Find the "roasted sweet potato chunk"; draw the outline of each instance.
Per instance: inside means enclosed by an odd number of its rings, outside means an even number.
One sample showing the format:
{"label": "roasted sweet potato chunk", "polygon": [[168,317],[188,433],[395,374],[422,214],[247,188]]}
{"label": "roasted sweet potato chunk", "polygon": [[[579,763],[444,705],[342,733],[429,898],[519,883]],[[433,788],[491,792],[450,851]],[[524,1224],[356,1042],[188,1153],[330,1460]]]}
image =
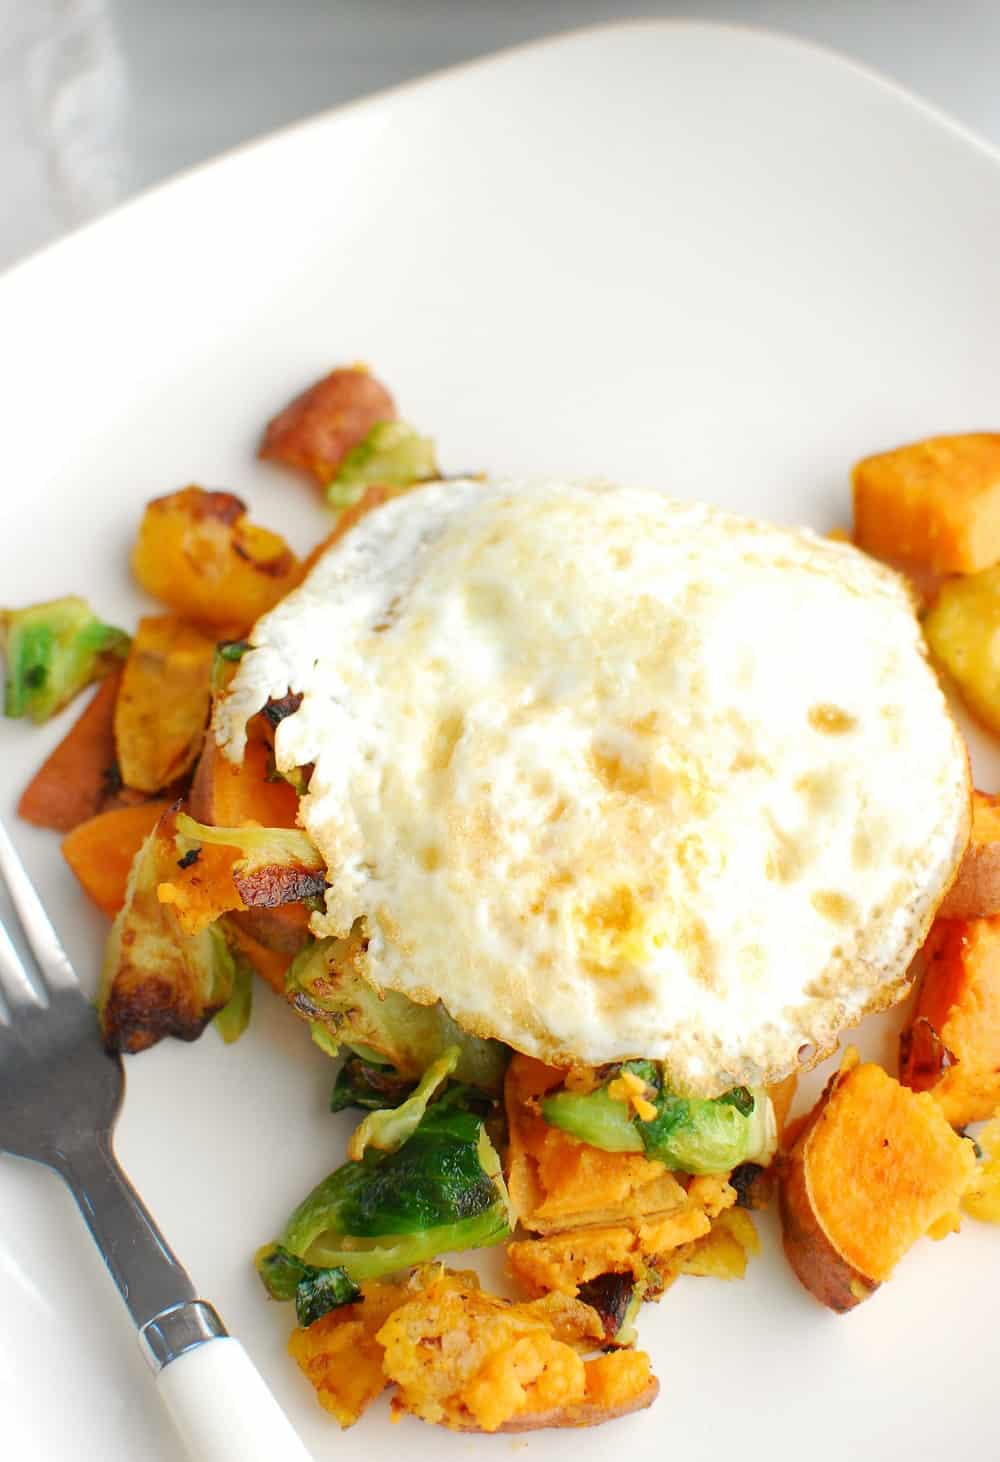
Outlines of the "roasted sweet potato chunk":
{"label": "roasted sweet potato chunk", "polygon": [[938,910],[938,918],[967,919],[1000,914],[1000,800],[996,796],[974,791],[973,796],[973,815],[970,841],[954,883]]}
{"label": "roasted sweet potato chunk", "polygon": [[123,673],[115,711],[115,740],[122,779],[127,786],[151,793],[165,789],[189,771],[199,754],[210,704],[210,680],[216,642],[174,614],[141,618]]}
{"label": "roasted sweet potato chunk", "polygon": [[115,708],[121,676],[119,671],[100,682],[93,697],[73,726],[35,775],[18,803],[18,814],[28,822],[66,833],[97,814],[109,793],[116,760],[114,729]]}
{"label": "roasted sweet potato chunk", "polygon": [[152,500],[146,508],[131,559],[134,575],[145,590],[178,614],[201,625],[244,631],[278,602],[300,579],[300,564],[281,536],[249,522],[243,500],[227,492],[210,492],[191,485],[181,491]]}
{"label": "roasted sweet potato chunk", "polygon": [[248,741],[242,761],[237,763],[228,760],[210,732],[205,737],[191,789],[190,812],[197,821],[218,826],[255,825],[265,827],[295,827],[299,799],[291,785],[273,771],[269,748],[260,741]]}
{"label": "roasted sweet potato chunk", "polygon": [[943,574],[976,572],[1000,561],[1000,434],[981,433],[935,437],[867,458],[857,464],[853,471],[854,539],[858,546],[877,556],[909,563]]}
{"label": "roasted sweet potato chunk", "polygon": [[324,486],[331,479],[347,452],[363,440],[376,423],[395,419],[397,414],[393,399],[385,387],[363,367],[337,368],[298,396],[267,425],[259,452],[261,458],[276,461],[312,473]]}
{"label": "roasted sweet potato chunk", "polygon": [[972,1144],[955,1135],[931,1096],[907,1090],[874,1064],[851,1064],[851,1055],[829,1083],[783,1168],[780,1192],[784,1245],[787,1257],[801,1282],[821,1303],[838,1312],[848,1311],[873,1293],[922,1234],[950,1224],[975,1165]]}
{"label": "roasted sweet potato chunk", "polygon": [[967,920],[937,920],[925,947],[925,968],[912,1020],[901,1036],[900,1079],[915,1091],[930,1091],[948,1121],[957,1127],[989,1118],[1000,1103],[1000,916]]}
{"label": "roasted sweet potato chunk", "polygon": [[169,804],[161,800],[150,800],[137,805],[104,812],[75,827],[62,842],[62,852],[89,897],[107,914],[114,916],[124,905],[129,874],[135,857]]}

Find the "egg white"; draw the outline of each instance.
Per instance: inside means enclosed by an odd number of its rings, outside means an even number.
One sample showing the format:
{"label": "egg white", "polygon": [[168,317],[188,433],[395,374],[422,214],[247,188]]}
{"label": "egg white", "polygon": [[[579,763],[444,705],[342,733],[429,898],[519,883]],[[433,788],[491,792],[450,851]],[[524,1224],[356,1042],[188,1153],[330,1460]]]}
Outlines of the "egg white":
{"label": "egg white", "polygon": [[344,934],[364,920],[368,978],[422,1002],[441,999],[462,1026],[558,1064],[599,1063],[635,1055],[664,1060],[678,1089],[708,1094],[785,1075],[806,1045],[819,1053],[866,1011],[893,1001],[968,840],[968,757],[930,666],[904,581],[848,546],[645,492],[603,484],[450,482],[426,486],[371,513],[322,558],[305,582],[259,622],[231,688],[214,713],[217,739],[238,760],[248,719],[271,698],[298,691],[302,707],[278,726],[275,751],[280,769],[315,764],[300,818],[329,865],[326,910],[312,918],[316,934]]}

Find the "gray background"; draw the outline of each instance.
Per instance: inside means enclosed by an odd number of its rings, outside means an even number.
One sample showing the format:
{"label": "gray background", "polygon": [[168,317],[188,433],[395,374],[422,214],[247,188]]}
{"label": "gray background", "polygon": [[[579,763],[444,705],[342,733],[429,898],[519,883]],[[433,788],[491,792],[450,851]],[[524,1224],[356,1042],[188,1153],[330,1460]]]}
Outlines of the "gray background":
{"label": "gray background", "polygon": [[6,200],[0,214],[0,267],[136,191],[252,137],[325,108],[456,62],[562,30],[638,14],[735,21],[789,31],[835,48],[882,71],[1000,144],[1000,3],[996,0],[697,0],[630,5],[608,0],[228,0],[0,0],[0,177]]}

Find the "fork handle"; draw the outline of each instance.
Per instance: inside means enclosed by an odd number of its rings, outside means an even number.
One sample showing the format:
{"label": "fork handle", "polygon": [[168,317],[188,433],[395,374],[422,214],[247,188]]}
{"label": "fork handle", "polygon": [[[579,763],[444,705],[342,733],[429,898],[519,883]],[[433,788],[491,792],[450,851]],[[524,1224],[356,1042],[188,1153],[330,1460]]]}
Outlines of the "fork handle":
{"label": "fork handle", "polygon": [[192,1462],[313,1462],[239,1341],[227,1335],[210,1340],[184,1352],[158,1372],[157,1386]]}
{"label": "fork handle", "polygon": [[197,1298],[191,1281],[117,1161],[107,1136],[87,1136],[71,1150],[52,1155],[51,1164],[67,1181],[139,1331],[146,1358],[157,1375],[157,1385],[193,1462],[311,1462],[302,1444],[240,1344],[230,1336],[213,1308]]}

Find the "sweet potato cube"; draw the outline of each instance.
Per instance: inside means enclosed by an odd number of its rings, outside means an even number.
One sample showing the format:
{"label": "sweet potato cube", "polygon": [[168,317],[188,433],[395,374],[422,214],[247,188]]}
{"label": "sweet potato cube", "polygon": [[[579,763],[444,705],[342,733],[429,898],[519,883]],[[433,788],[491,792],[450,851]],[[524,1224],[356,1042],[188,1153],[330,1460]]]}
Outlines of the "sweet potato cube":
{"label": "sweet potato cube", "polygon": [[925,969],[912,1022],[901,1037],[900,1060],[901,1080],[912,1089],[930,1091],[947,1119],[954,1127],[989,1118],[1000,1103],[1000,916],[967,920],[937,920],[925,947]]}
{"label": "sweet potato cube", "polygon": [[842,1313],[869,1297],[920,1237],[954,1216],[975,1165],[972,1144],[954,1134],[931,1095],[909,1091],[874,1064],[846,1065],[830,1082],[787,1161],[781,1182],[781,1211],[785,1252],[799,1279],[822,1304]]}
{"label": "sweet potato cube", "polygon": [[61,851],[87,894],[103,912],[113,917],[124,905],[128,878],[135,856],[169,805],[165,800],[150,800],[133,806],[114,809],[100,814],[76,826],[63,841]]}
{"label": "sweet potato cube", "polygon": [[854,542],[875,556],[920,566],[941,574],[975,572],[1000,561],[1000,434],[981,433],[931,438],[866,458],[853,470]]}

